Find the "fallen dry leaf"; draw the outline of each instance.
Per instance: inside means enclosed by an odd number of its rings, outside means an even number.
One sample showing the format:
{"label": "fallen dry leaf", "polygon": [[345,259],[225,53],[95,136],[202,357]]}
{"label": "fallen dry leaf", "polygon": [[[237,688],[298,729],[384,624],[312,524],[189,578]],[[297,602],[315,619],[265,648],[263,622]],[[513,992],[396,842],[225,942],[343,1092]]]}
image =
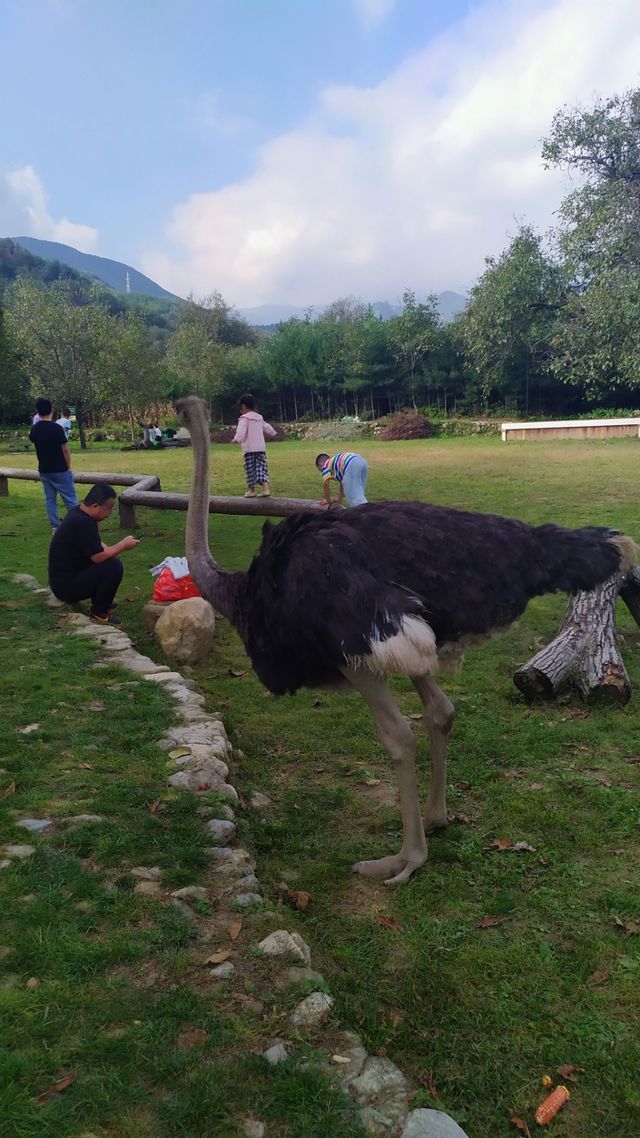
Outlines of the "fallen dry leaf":
{"label": "fallen dry leaf", "polygon": [[514,843],[512,848],[514,852],[535,852],[535,847],[531,846],[528,842],[524,841],[519,841]]}
{"label": "fallen dry leaf", "polygon": [[585,1069],[580,1066],[571,1064],[557,1066],[556,1071],[564,1081],[577,1082],[577,1073],[584,1072]]}
{"label": "fallen dry leaf", "polygon": [[234,677],[240,678],[246,675],[246,670],[243,670],[230,668],[227,673]]}
{"label": "fallen dry leaf", "polygon": [[513,844],[511,840],[502,838],[498,838],[490,842],[488,847],[484,847],[487,849],[495,849],[499,851],[505,851],[513,848]]}
{"label": "fallen dry leaf", "polygon": [[423,717],[421,713],[410,713],[407,717],[411,720],[418,721],[422,720]]}
{"label": "fallen dry leaf", "polygon": [[430,1072],[427,1072],[419,1077],[419,1081],[428,1091],[431,1096],[435,1101],[439,1100],[439,1095]]}
{"label": "fallen dry leaf", "polygon": [[379,925],[392,930],[402,932],[402,927],[399,922],[393,919],[382,916],[376,916],[375,920]]}
{"label": "fallen dry leaf", "polygon": [[508,1111],[510,1120],[513,1126],[523,1134],[527,1138],[531,1138],[531,1132],[526,1122],[516,1115],[514,1111],[510,1110]]}
{"label": "fallen dry leaf", "polygon": [[453,819],[463,824],[470,824],[472,820],[471,815],[465,812],[459,812],[453,815]]}
{"label": "fallen dry leaf", "polygon": [[30,734],[40,729],[40,723],[33,723],[21,728],[16,728],[16,732],[23,734]]}
{"label": "fallen dry leaf", "polygon": [[6,798],[16,793],[16,786],[15,782],[11,782],[6,788],[3,792],[2,797]]}
{"label": "fallen dry leaf", "polygon": [[629,758],[626,761],[631,764],[640,764],[640,756],[637,756]]}
{"label": "fallen dry leaf", "polygon": [[80,763],[79,765],[78,763],[79,769],[85,769],[89,770],[93,769],[93,768],[92,764],[86,763]]}
{"label": "fallen dry leaf", "polygon": [[177,1046],[183,1050],[190,1050],[196,1047],[202,1046],[207,1042],[209,1037],[206,1031],[199,1028],[185,1031],[179,1034],[177,1038]]}
{"label": "fallen dry leaf", "polygon": [[507,916],[501,917],[490,915],[486,915],[477,922],[475,927],[478,929],[485,929],[494,927],[503,923],[509,919]]}
{"label": "fallen dry leaf", "polygon": [[32,977],[26,982],[25,987],[28,989],[34,989],[38,987],[41,983],[39,979],[35,977]]}
{"label": "fallen dry leaf", "polygon": [[219,964],[225,961],[232,955],[231,950],[219,950],[206,958],[203,962],[204,965],[215,964]]}
{"label": "fallen dry leaf", "polygon": [[323,701],[317,698],[313,700],[312,705],[313,708],[321,707],[325,706],[324,705]]}
{"label": "fallen dry leaf", "polygon": [[348,1057],[343,1056],[335,1054],[332,1057],[332,1061],[338,1064],[348,1065],[352,1060]]}
{"label": "fallen dry leaf", "polygon": [[173,760],[188,756],[192,753],[191,747],[187,746],[181,746],[176,748],[175,748],[168,753],[168,757]]}
{"label": "fallen dry leaf", "polygon": [[231,923],[227,928],[227,932],[231,940],[236,940],[242,928],[242,920],[236,920]]}
{"label": "fallen dry leaf", "polygon": [[471,785],[468,781],[464,780],[459,780],[454,783],[454,787],[462,791],[470,790]]}
{"label": "fallen dry leaf", "polygon": [[134,595],[127,595],[124,599],[128,602],[132,602],[136,601],[137,597]]}
{"label": "fallen dry leaf", "polygon": [[367,779],[361,780],[363,785],[372,787],[380,785],[381,780],[377,778],[369,778]]}
{"label": "fallen dry leaf", "polygon": [[149,807],[149,811],[154,815],[160,812],[163,807],[162,799],[156,799]]}
{"label": "fallen dry leaf", "polygon": [[95,700],[90,702],[87,706],[88,709],[95,712],[100,712],[106,710],[106,706],[99,701]]}
{"label": "fallen dry leaf", "polygon": [[590,987],[595,987],[600,985],[606,981],[609,977],[609,972],[606,968],[595,972],[588,978],[587,982]]}
{"label": "fallen dry leaf", "polygon": [[51,1085],[37,1097],[38,1104],[44,1104],[65,1090],[74,1083],[76,1077],[76,1073],[72,1071],[59,1079]]}
{"label": "fallen dry leaf", "polygon": [[307,909],[311,901],[311,894],[305,891],[292,889],[284,882],[280,882],[277,887],[278,894],[283,903],[287,904],[299,911],[303,911]]}

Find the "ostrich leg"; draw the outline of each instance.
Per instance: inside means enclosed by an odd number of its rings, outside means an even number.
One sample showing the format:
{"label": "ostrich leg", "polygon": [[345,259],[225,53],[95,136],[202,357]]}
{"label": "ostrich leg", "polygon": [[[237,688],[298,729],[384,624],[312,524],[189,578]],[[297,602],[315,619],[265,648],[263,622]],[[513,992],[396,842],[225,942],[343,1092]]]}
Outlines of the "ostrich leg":
{"label": "ostrich leg", "polygon": [[344,668],[343,673],[352,686],[358,691],[371,710],[382,742],[395,762],[397,767],[403,826],[403,842],[398,854],[375,860],[358,862],[353,866],[353,870],[367,876],[384,876],[385,884],[393,885],[405,882],[427,859],[427,849],[418,797],[415,760],[415,738],[406,720],[401,714],[385,682],[364,669],[358,670]]}
{"label": "ostrich leg", "polygon": [[448,739],[452,729],[455,711],[454,706],[434,680],[427,676],[412,677],[412,682],[423,703],[424,709],[424,722],[430,742],[431,764],[431,781],[423,818],[425,834],[447,826],[446,781]]}

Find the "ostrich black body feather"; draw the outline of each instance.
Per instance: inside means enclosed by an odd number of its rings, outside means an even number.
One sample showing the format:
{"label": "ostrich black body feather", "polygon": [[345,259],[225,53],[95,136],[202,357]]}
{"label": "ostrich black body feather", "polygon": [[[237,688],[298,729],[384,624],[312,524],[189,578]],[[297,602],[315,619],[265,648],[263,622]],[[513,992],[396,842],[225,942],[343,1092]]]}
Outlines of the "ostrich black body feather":
{"label": "ostrich black body feather", "polygon": [[346,659],[370,654],[372,642],[397,635],[406,616],[421,616],[434,632],[438,647],[508,626],[523,612],[530,598],[547,592],[589,590],[619,569],[620,553],[611,539],[616,532],[599,526],[574,530],[551,524],[533,527],[514,519],[450,509],[416,502],[381,502],[346,511],[295,515],[276,527],[265,524],[261,548],[238,584],[239,627],[257,675],[275,695],[338,681]]}

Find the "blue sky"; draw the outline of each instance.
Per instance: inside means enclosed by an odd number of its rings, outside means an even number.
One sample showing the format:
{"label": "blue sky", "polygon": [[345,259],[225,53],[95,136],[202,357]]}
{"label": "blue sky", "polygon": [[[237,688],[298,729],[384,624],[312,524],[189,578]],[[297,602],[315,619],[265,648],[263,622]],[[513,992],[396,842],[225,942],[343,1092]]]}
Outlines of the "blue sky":
{"label": "blue sky", "polygon": [[406,286],[425,292],[468,288],[482,271],[484,255],[500,252],[520,219],[547,228],[567,185],[560,175],[542,171],[539,146],[556,108],[637,85],[640,75],[640,4],[629,0],[498,0],[470,3],[465,0],[167,0],[0,0],[4,47],[1,75],[0,236],[29,233],[134,264],[174,292],[202,296],[216,289],[239,307],[268,302],[319,304],[351,293],[365,300],[397,299]]}

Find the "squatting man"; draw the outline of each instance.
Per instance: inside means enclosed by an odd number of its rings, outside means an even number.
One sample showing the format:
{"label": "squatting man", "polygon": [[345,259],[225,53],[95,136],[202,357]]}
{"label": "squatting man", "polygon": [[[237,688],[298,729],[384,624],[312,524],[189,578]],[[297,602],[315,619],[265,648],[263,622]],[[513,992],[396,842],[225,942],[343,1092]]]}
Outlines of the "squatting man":
{"label": "squatting man", "polygon": [[72,603],[87,599],[91,600],[90,618],[95,624],[121,626],[123,622],[115,612],[115,597],[123,576],[124,568],[119,556],[123,551],[135,548],[140,542],[130,534],[110,546],[102,543],[99,532],[99,524],[111,515],[117,499],[116,491],[108,483],[98,482],[90,489],[83,502],[70,509],[63,520],[54,532],[49,551],[48,573],[51,590],[62,601]]}

